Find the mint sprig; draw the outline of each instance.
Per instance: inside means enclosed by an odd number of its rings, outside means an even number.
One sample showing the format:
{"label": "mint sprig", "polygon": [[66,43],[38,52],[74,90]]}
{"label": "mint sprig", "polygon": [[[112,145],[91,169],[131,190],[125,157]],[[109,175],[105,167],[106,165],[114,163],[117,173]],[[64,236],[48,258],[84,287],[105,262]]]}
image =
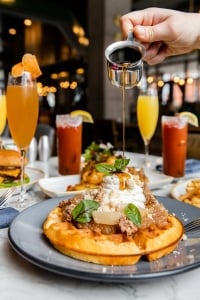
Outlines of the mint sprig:
{"label": "mint sprig", "polygon": [[77,205],[75,207],[72,211],[72,216],[73,220],[82,223],[89,223],[92,219],[92,212],[98,209],[99,205],[100,207],[99,203],[93,200],[83,200]]}
{"label": "mint sprig", "polygon": [[134,223],[134,224],[138,226],[141,225],[141,214],[139,210],[133,203],[130,203],[125,207],[124,212],[128,219]]}
{"label": "mint sprig", "polygon": [[95,165],[96,168],[98,172],[105,173],[107,175],[124,171],[124,170],[129,163],[130,159],[124,158],[119,158],[115,160],[114,165],[107,164],[103,163],[99,163]]}

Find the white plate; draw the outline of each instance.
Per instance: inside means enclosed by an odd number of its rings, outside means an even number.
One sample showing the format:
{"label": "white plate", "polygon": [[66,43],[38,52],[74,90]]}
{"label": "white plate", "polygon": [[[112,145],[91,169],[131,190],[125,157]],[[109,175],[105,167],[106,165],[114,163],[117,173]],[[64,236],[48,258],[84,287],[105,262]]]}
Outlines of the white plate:
{"label": "white plate", "polygon": [[[25,169],[25,173],[29,176],[30,180],[29,183],[25,184],[26,189],[30,189],[37,181],[44,177],[44,172],[38,169],[34,168],[26,167]],[[0,195],[1,195],[9,188],[0,188]],[[18,186],[16,190],[16,193],[18,193],[20,189],[20,186]]]}
{"label": "white plate", "polygon": [[[44,193],[50,197],[58,197],[63,196],[74,195],[80,193],[80,191],[66,191],[67,186],[76,184],[80,182],[80,175],[78,174],[76,175],[69,175],[57,177],[52,177],[40,179],[38,182],[38,184],[41,189]],[[149,170],[145,172],[149,179],[149,181],[148,185],[150,189],[155,189],[161,186],[170,182],[173,178],[169,176],[164,175],[154,171]]]}
{"label": "white plate", "polygon": [[[145,158],[144,154],[136,153],[129,152],[125,151],[124,154],[125,157],[130,159],[129,165],[134,167],[137,168],[143,168],[146,175],[149,179],[149,183],[148,185],[151,190],[159,188],[164,185],[170,183],[173,179],[173,177],[169,176],[166,175],[158,171],[156,171],[156,166],[160,164],[162,164],[162,157],[155,156],[153,155],[149,155],[150,168],[148,168],[144,165],[145,163]],[[123,154],[122,151],[119,151],[115,154]]]}
{"label": "white plate", "polygon": [[79,191],[66,191],[67,186],[70,185],[74,185],[80,182],[80,174],[75,174],[77,175],[70,175],[55,177],[44,178],[39,180],[38,183],[39,186],[44,193],[50,197],[56,197],[72,195],[79,193],[81,192]]}
{"label": "white plate", "polygon": [[155,189],[160,188],[164,185],[170,183],[173,179],[173,177],[165,175],[164,174],[157,171],[155,171],[150,169],[146,169],[144,170],[146,175],[149,179],[149,181],[148,185],[151,190]]}
{"label": "white plate", "polygon": [[179,200],[179,197],[184,194],[186,193],[186,188],[187,184],[191,182],[193,180],[200,180],[200,178],[191,178],[193,179],[189,179],[176,184],[172,187],[171,192],[171,196],[175,199]]}

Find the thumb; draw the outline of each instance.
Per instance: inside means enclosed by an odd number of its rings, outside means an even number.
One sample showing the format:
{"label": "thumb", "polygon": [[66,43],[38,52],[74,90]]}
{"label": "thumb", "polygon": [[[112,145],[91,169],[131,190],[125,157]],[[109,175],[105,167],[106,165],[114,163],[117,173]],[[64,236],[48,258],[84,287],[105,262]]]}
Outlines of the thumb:
{"label": "thumb", "polygon": [[163,40],[164,39],[165,31],[161,30],[159,25],[151,26],[146,26],[136,25],[134,28],[134,34],[136,38],[142,42],[149,43],[150,43]]}

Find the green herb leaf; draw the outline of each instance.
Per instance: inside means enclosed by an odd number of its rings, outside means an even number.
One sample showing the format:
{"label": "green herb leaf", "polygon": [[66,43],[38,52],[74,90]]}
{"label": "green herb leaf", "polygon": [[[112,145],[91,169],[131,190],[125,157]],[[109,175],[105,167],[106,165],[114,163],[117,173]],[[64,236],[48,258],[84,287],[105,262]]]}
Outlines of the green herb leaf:
{"label": "green herb leaf", "polygon": [[128,218],[130,220],[136,225],[138,226],[141,225],[141,214],[139,210],[134,204],[130,203],[125,207],[124,214],[125,212],[125,214]]}
{"label": "green herb leaf", "polygon": [[128,164],[130,160],[131,159],[122,158],[118,158],[117,160],[116,158],[114,165],[107,164],[103,163],[96,164],[95,166],[98,172],[104,173],[108,175],[108,174],[112,174],[118,172],[122,172]]}
{"label": "green herb leaf", "polygon": [[118,158],[120,159],[116,159],[114,164],[114,168],[115,167],[117,171],[123,171],[128,164],[130,160],[131,159],[123,158]]}
{"label": "green herb leaf", "polygon": [[114,155],[114,147],[110,144],[109,143],[105,144],[102,143],[98,144],[96,142],[92,142],[84,151],[83,156],[85,160],[85,161],[94,160],[99,162],[104,161],[109,157],[113,155]]}
{"label": "green herb leaf", "polygon": [[91,200],[82,200],[72,211],[72,216],[73,220],[82,223],[89,223],[92,219],[92,212],[98,209],[99,205],[100,206],[98,202]]}
{"label": "green herb leaf", "polygon": [[112,165],[103,163],[98,163],[100,164],[96,164],[95,166],[98,172],[104,173],[106,174],[110,174],[116,172],[116,168]]}

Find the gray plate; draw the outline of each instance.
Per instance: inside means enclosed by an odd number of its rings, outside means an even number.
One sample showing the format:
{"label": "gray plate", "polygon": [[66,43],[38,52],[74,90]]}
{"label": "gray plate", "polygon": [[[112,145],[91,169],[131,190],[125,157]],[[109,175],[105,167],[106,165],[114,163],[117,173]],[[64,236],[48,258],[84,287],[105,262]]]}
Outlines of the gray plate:
{"label": "gray plate", "polygon": [[[115,282],[129,282],[141,280],[145,280],[177,274],[193,269],[200,266],[200,232],[189,234],[186,241],[181,241],[176,251],[165,257],[150,263],[144,260],[140,260],[140,262],[132,266],[107,266],[84,262],[66,256],[55,250],[44,236],[42,230],[42,226],[45,219],[50,210],[56,206],[60,202],[62,198],[55,198],[34,205],[24,210],[14,219],[9,228],[8,233],[9,241],[16,252],[25,259],[37,266],[47,270],[62,275],[82,279],[94,281]],[[157,197],[171,213],[174,213],[185,223],[200,216],[200,209],[169,198],[161,197]]]}

